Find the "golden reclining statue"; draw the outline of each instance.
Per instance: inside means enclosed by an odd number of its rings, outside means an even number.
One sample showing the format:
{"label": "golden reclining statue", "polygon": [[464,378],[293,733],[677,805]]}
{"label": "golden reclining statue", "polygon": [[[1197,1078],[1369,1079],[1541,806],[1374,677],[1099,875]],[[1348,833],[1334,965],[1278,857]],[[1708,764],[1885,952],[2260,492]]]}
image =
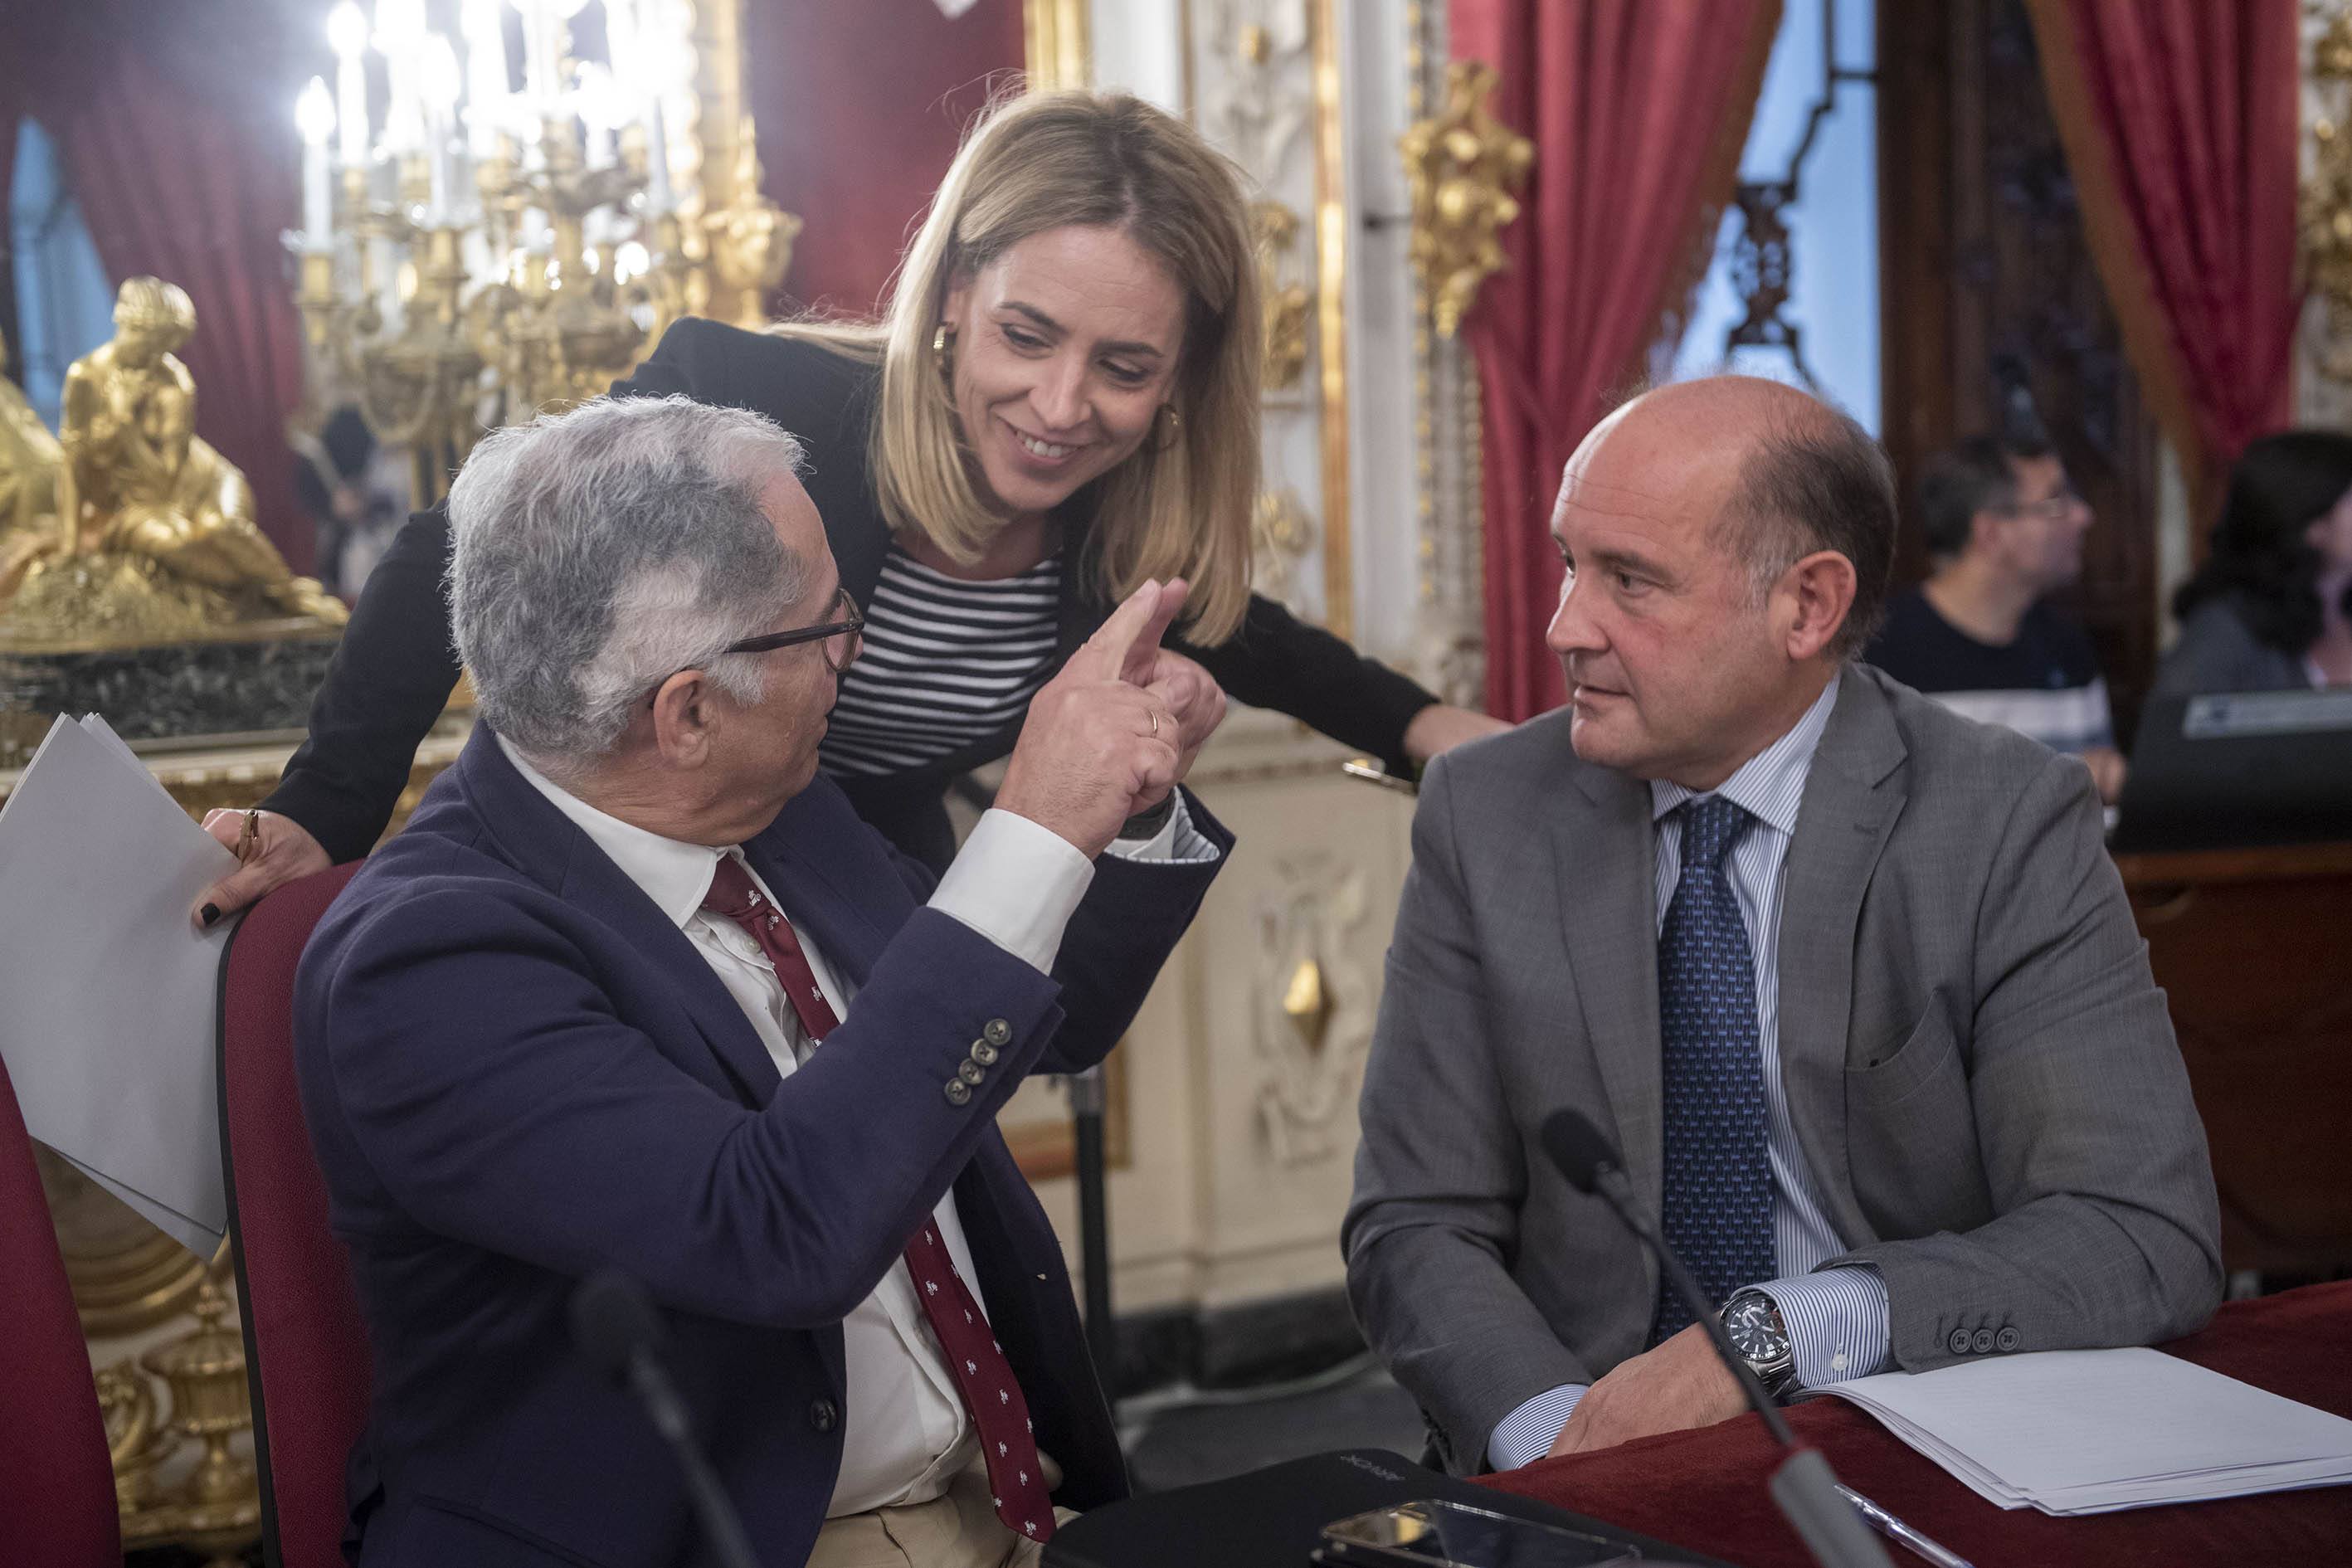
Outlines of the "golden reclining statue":
{"label": "golden reclining statue", "polygon": [[[243,474],[194,433],[195,387],[175,351],[195,329],[194,304],[180,288],[150,277],[123,282],[114,309],[115,338],[73,363],[65,376],[60,436],[51,443],[13,387],[5,389],[22,414],[0,409],[0,508],[13,504],[15,515],[0,514],[0,630],[17,638],[85,632],[166,640],[259,619],[296,617],[341,626],[349,613],[313,579],[295,576],[257,525],[253,493]],[[54,467],[54,512],[45,524],[39,517],[43,467]]]}

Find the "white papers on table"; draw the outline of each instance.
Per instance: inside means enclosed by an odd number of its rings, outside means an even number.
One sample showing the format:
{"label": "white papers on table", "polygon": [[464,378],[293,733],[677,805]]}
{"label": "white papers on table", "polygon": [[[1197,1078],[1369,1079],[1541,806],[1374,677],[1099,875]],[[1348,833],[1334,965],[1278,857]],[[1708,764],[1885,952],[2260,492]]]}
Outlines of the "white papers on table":
{"label": "white papers on table", "polygon": [[1883,1373],[1825,1388],[1867,1410],[1896,1436],[1991,1501],[2008,1510],[2032,1505],[2049,1514],[2068,1515],[2352,1482],[2352,1421],[2295,1402],[2158,1351],[2135,1348],[2016,1354],[1969,1362],[1922,1373]]}
{"label": "white papers on table", "polygon": [[215,1045],[217,977],[227,926],[200,933],[187,913],[203,890],[236,867],[235,857],[193,821],[101,719],[92,714],[77,723],[60,715],[0,813],[0,1050],[29,1131],[173,1238],[209,1260],[227,1227],[219,1146]]}

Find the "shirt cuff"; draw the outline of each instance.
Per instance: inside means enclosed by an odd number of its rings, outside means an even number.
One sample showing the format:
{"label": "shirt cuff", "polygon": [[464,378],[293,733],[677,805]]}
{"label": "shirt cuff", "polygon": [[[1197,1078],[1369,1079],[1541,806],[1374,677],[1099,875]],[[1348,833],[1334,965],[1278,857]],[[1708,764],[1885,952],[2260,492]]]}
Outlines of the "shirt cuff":
{"label": "shirt cuff", "polygon": [[1497,1471],[1517,1468],[1546,1457],[1588,1385],[1564,1384],[1528,1400],[1496,1426],[1487,1447],[1489,1467]]}
{"label": "shirt cuff", "polygon": [[928,906],[955,919],[1043,973],[1051,973],[1067,923],[1089,888],[1095,871],[1092,861],[1058,834],[1013,812],[992,808],[984,813],[934,890]]}
{"label": "shirt cuff", "polygon": [[1214,862],[1219,857],[1215,846],[1193,826],[1183,792],[1180,789],[1173,794],[1173,808],[1168,819],[1150,838],[1139,840],[1114,839],[1105,852],[1119,858],[1137,862],[1192,864]]}
{"label": "shirt cuff", "polygon": [[1875,1373],[1886,1359],[1892,1339],[1887,1289],[1875,1265],[1858,1264],[1826,1268],[1801,1276],[1775,1280],[1757,1286],[1777,1304],[1790,1339],[1796,1384],[1810,1390]]}

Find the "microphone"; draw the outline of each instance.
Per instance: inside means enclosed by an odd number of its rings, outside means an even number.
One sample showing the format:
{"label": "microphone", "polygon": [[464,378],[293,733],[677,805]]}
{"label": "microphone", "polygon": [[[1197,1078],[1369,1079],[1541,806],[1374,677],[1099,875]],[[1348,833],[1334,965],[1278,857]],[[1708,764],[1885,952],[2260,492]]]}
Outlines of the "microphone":
{"label": "microphone", "polygon": [[1639,1205],[1612,1143],[1588,1119],[1570,1108],[1547,1116],[1538,1136],[1547,1154],[1575,1190],[1603,1198],[1633,1233],[1656,1255],[1664,1273],[1775,1439],[1788,1453],[1769,1483],[1777,1506],[1822,1568],[1893,1568],[1888,1558],[1853,1505],[1841,1493],[1836,1477],[1820,1450],[1800,1447],[1783,1415],[1764,1390],[1753,1370],[1731,1344],[1714,1305]]}
{"label": "microphone", "polygon": [[759,1568],[737,1511],[697,1440],[691,1415],[662,1360],[667,1339],[666,1327],[643,1287],[624,1272],[610,1268],[590,1278],[575,1289],[569,1307],[575,1343],[592,1368],[635,1394],[678,1460],[694,1511],[720,1568]]}

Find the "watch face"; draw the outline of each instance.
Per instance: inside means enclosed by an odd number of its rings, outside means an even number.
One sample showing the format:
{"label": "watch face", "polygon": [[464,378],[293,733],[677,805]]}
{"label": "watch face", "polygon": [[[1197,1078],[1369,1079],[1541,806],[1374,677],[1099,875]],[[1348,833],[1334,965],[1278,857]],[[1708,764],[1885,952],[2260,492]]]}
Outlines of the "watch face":
{"label": "watch face", "polygon": [[1753,1366],[1765,1367],[1781,1360],[1789,1353],[1786,1334],[1777,1321],[1778,1314],[1770,1301],[1760,1295],[1749,1294],[1735,1298],[1725,1309],[1722,1321],[1734,1348]]}

